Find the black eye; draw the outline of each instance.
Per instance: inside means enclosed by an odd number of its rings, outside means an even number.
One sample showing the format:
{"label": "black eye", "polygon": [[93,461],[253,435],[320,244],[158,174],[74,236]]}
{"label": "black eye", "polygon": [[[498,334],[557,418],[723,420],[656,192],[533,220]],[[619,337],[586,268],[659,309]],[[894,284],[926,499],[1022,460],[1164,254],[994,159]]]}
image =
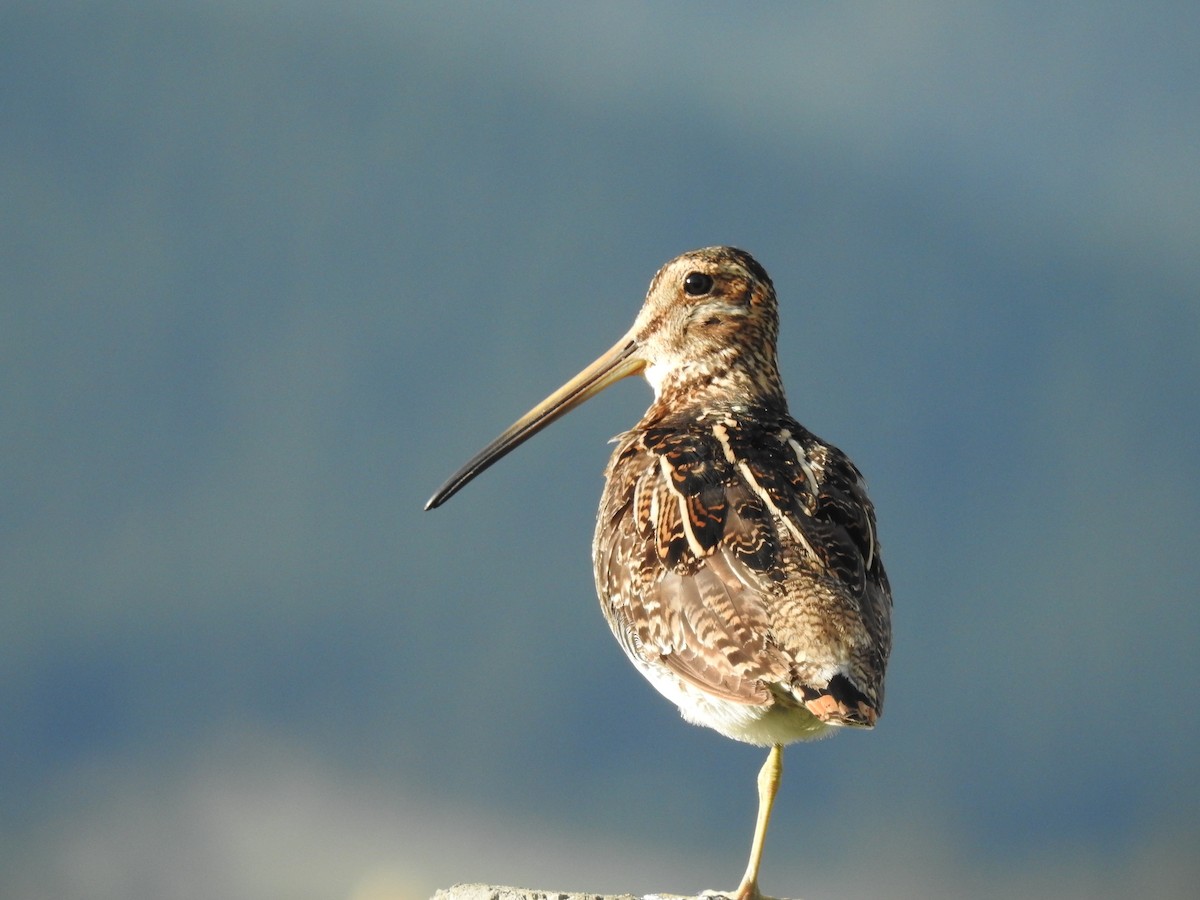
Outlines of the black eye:
{"label": "black eye", "polygon": [[713,280],[711,276],[707,274],[699,272],[691,272],[685,278],[683,284],[685,293],[690,296],[701,296],[706,294],[713,288]]}

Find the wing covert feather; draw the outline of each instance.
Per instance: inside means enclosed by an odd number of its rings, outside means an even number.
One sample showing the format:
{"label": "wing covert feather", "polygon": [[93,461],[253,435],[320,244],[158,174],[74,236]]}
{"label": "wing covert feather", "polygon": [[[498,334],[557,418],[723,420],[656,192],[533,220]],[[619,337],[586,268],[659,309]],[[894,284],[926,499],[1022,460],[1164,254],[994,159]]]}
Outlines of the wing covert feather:
{"label": "wing covert feather", "polygon": [[737,419],[728,414],[630,431],[621,437],[610,464],[594,549],[597,582],[606,618],[630,655],[665,666],[683,680],[727,701],[769,706],[775,685],[806,699],[830,683],[832,668],[811,657],[792,621],[832,622],[826,644],[849,658],[843,677],[874,711],[882,702],[882,673],[890,643],[890,597],[875,538],[874,514],[858,471],[840,451],[820,441],[788,417]]}

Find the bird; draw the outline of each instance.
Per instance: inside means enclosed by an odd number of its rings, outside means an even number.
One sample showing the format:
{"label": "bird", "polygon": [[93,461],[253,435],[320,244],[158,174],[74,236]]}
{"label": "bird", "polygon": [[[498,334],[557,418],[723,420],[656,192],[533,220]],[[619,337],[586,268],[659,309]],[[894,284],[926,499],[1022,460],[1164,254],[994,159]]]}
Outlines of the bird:
{"label": "bird", "polygon": [[841,728],[872,729],[883,710],[885,672],[891,649],[891,591],[882,561],[874,511],[861,472],[844,453],[807,430],[789,414],[777,359],[778,303],[773,282],[762,265],[744,250],[719,245],[691,251],[668,261],[654,276],[633,326],[614,346],[508,428],[455,473],[428,501],[426,509],[438,507],[492,464],[563,415],[623,378],[641,373],[653,388],[653,401],[636,426],[613,439],[592,547],[596,588],[605,620],[631,662],[689,721],[744,743],[770,748],[757,780],[759,806],[747,866],[737,889],[708,895],[758,900],[760,865],[787,744],[828,736]]}

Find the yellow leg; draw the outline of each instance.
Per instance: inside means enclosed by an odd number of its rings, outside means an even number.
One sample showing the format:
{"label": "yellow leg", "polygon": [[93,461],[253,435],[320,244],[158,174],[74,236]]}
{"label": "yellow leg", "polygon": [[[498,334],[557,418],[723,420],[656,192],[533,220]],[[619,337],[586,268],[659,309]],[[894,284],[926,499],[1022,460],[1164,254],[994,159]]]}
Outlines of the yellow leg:
{"label": "yellow leg", "polygon": [[773,804],[781,780],[782,764],[782,746],[777,744],[772,747],[758,777],[759,809],[747,868],[741,882],[734,894],[735,900],[757,900],[761,895],[758,889],[758,874]]}

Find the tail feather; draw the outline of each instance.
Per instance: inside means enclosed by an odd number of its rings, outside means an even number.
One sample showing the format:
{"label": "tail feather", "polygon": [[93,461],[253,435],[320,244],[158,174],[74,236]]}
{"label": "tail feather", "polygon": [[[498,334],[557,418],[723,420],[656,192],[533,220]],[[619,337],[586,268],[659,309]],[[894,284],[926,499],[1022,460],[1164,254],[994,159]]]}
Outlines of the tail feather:
{"label": "tail feather", "polygon": [[873,702],[844,675],[840,673],[833,676],[828,685],[822,688],[814,688],[803,684],[800,689],[805,707],[820,720],[829,724],[868,728],[873,727],[878,718],[878,711]]}

